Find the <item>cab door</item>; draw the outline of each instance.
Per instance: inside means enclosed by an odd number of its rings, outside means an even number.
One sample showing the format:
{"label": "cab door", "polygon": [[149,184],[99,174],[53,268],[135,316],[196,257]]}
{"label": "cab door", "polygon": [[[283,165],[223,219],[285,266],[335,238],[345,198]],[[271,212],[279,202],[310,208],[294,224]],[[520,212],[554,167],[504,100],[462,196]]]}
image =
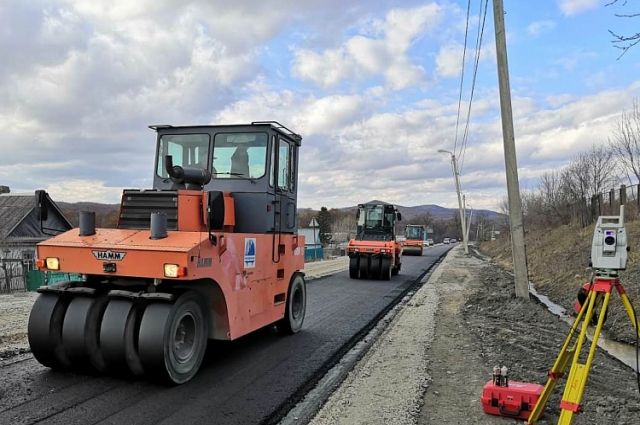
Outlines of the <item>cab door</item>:
{"label": "cab door", "polygon": [[277,159],[277,184],[276,188],[277,202],[280,208],[279,221],[279,232],[286,233],[294,233],[296,226],[296,173],[297,146],[285,139],[280,137],[278,140]]}

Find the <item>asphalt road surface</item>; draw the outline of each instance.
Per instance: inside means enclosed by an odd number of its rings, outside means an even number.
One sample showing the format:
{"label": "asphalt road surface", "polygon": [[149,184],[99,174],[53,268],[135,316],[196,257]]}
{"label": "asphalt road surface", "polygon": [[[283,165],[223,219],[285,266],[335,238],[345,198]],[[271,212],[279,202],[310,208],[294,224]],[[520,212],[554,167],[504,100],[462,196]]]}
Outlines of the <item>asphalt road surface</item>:
{"label": "asphalt road surface", "polygon": [[452,245],[430,247],[421,257],[404,256],[401,272],[390,281],[350,280],[346,271],[309,282],[307,313],[302,332],[292,336],[281,336],[269,327],[233,342],[216,342],[209,345],[206,358],[197,376],[185,385],[168,387],[141,380],[55,372],[41,365],[29,355],[0,366],[0,424],[173,424],[256,424],[277,422],[315,383],[380,315]]}

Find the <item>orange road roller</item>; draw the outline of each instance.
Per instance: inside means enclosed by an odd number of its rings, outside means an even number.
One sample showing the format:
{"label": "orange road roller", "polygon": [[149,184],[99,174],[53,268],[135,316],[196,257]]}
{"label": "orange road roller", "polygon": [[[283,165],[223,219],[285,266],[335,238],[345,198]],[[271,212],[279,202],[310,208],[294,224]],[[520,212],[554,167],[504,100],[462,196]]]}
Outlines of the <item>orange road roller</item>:
{"label": "orange road roller", "polygon": [[[304,277],[304,238],[297,235],[297,198],[298,152],[302,137],[276,122],[268,121],[242,125],[150,126],[157,134],[152,190],[123,190],[117,228],[95,228],[95,212],[81,212],[79,226],[37,245],[37,265],[40,270],[79,274],[82,279],[39,288],[40,294],[31,311],[28,326],[28,338],[34,357],[46,367],[79,371],[142,375],[176,384],[186,383],[196,374],[202,363],[208,340],[233,340],[265,326],[274,324],[285,334],[295,334],[302,328],[306,310],[307,295]],[[37,210],[42,222],[47,216],[46,203],[39,201]],[[39,192],[37,198],[44,199],[44,192]]]}
{"label": "orange road roller", "polygon": [[379,279],[390,280],[392,275],[396,274],[400,271],[401,265],[402,245],[396,240],[395,229],[396,221],[401,221],[401,215],[393,205],[389,204],[368,203],[358,205],[357,218],[357,233],[355,238],[349,241],[347,249],[349,257],[349,276],[353,279]]}

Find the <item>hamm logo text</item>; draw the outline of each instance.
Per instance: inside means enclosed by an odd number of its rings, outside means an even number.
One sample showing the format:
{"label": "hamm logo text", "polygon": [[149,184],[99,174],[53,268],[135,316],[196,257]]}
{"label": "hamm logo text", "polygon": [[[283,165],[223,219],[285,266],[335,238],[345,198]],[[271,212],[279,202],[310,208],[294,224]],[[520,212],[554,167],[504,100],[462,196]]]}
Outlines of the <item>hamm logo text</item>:
{"label": "hamm logo text", "polygon": [[121,252],[111,251],[107,250],[109,251],[92,251],[94,256],[97,260],[106,261],[120,261],[125,257],[126,253],[127,252]]}

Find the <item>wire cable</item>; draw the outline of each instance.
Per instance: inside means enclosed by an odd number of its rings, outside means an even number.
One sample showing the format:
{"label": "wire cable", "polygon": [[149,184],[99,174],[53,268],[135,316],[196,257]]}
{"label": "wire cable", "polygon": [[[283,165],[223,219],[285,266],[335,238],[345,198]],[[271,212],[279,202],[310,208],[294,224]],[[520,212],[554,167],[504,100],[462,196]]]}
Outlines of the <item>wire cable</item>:
{"label": "wire cable", "polygon": [[461,72],[459,94],[458,105],[456,123],[455,133],[454,144],[453,152],[456,153],[459,126],[461,106],[461,102],[463,90],[464,74],[465,65],[466,57],[466,53],[468,33],[469,22],[470,8],[471,0],[468,0],[466,18],[465,32]]}
{"label": "wire cable", "polygon": [[480,14],[483,15],[481,25],[479,25],[479,31],[477,39],[475,60],[473,76],[470,97],[468,107],[467,116],[460,156],[460,164],[459,171],[461,174],[464,164],[465,154],[468,141],[468,137],[470,120],[471,110],[475,88],[476,83],[477,73],[482,45],[485,24],[488,6],[488,0],[485,0],[484,13],[482,13],[482,2],[479,4],[481,5]]}

